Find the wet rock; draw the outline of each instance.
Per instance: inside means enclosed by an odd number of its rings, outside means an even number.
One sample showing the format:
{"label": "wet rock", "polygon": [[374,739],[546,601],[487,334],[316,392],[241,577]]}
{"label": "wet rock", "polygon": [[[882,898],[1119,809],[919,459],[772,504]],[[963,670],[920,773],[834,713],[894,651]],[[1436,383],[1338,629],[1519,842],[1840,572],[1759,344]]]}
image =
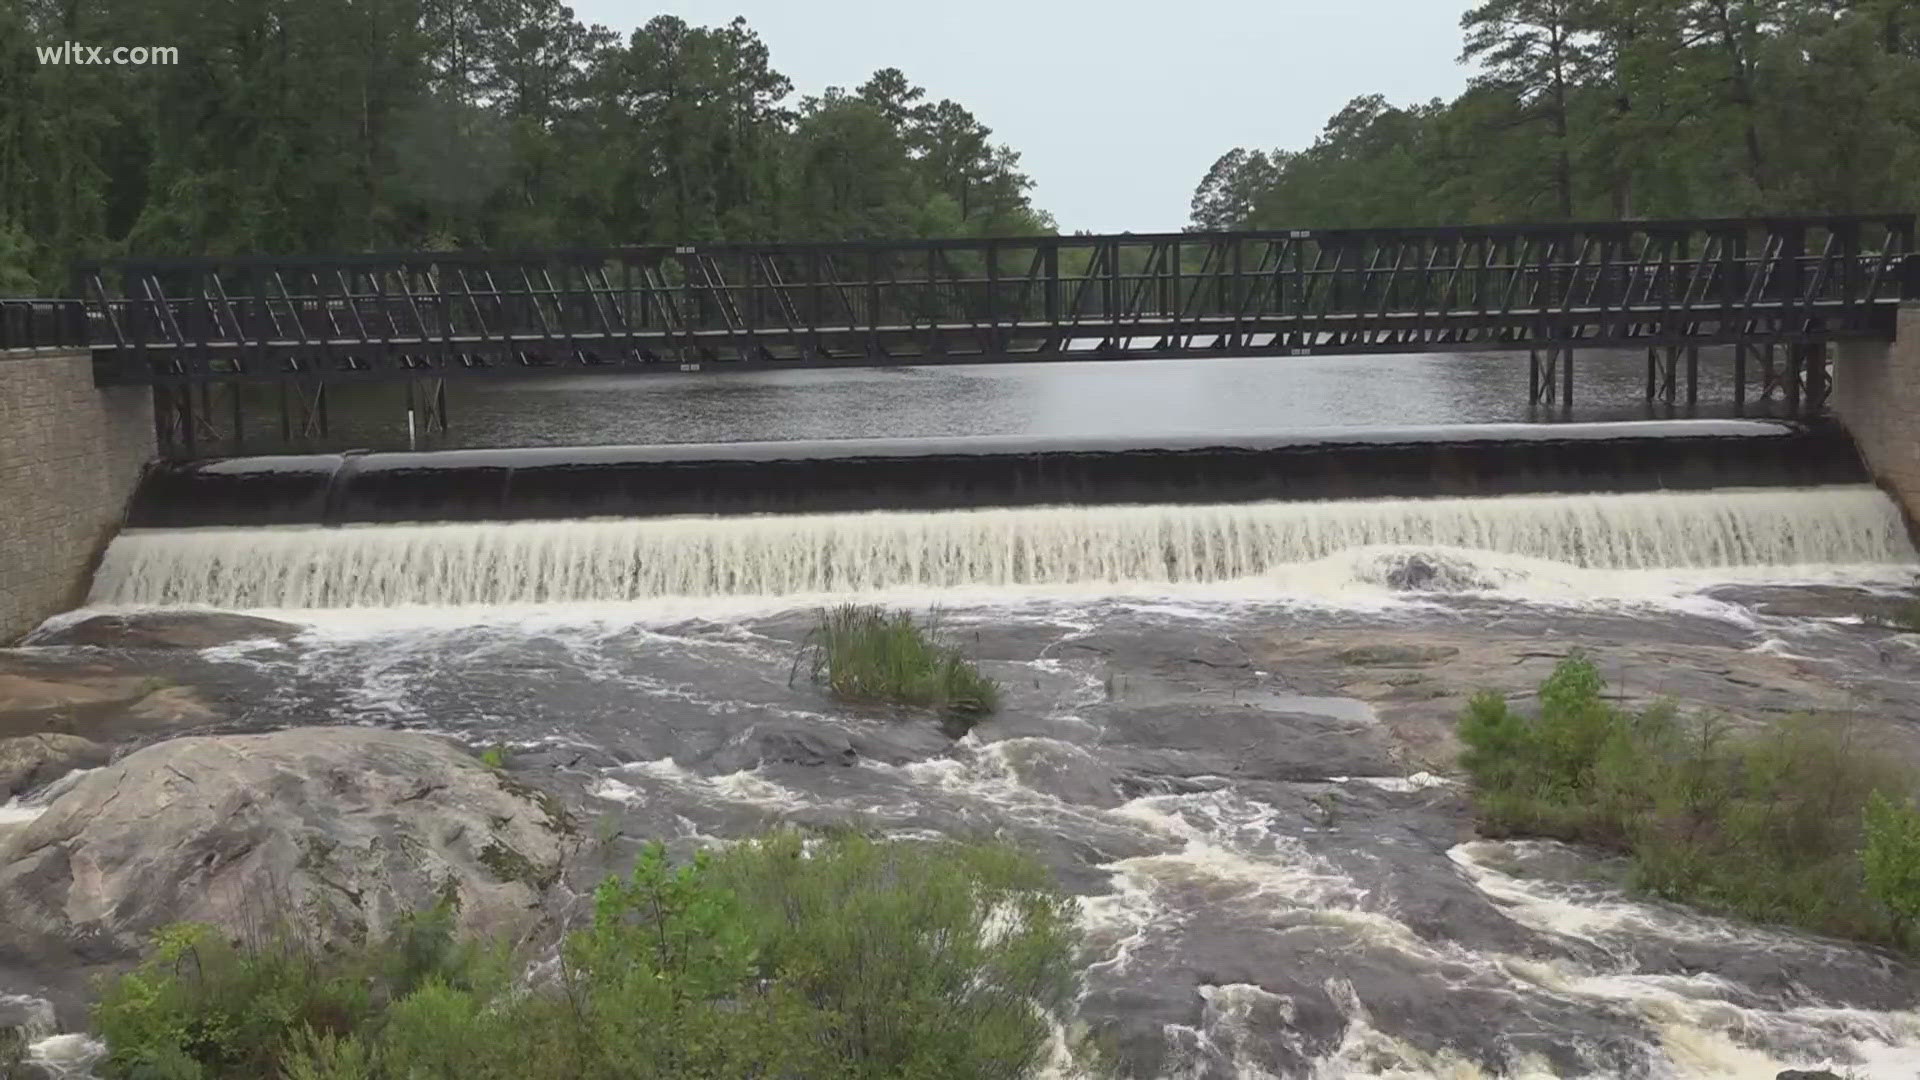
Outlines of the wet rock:
{"label": "wet rock", "polygon": [[598,747],[573,744],[541,746],[527,749],[513,749],[509,759],[513,770],[543,770],[595,772],[625,764],[618,756]]}
{"label": "wet rock", "polygon": [[1305,780],[1344,775],[1387,775],[1399,772],[1384,731],[1376,725],[1345,717],[1222,703],[1173,703],[1148,705],[1109,705],[1087,710],[1088,718],[1107,727],[1101,742],[1126,771],[1172,777],[1215,775],[1240,779]]}
{"label": "wet rock", "polygon": [[1051,739],[1017,738],[990,745],[1021,785],[1068,803],[1105,808],[1116,806],[1125,800],[1116,770],[1084,747]]}
{"label": "wet rock", "polygon": [[168,678],[129,672],[121,665],[46,657],[29,650],[0,652],[0,738],[51,732],[81,735],[104,742],[202,725],[222,719],[195,689],[177,684]]}
{"label": "wet rock", "polygon": [[90,646],[120,649],[204,649],[246,640],[271,639],[285,642],[303,631],[300,626],[276,620],[223,612],[150,612],[95,616],[35,635],[29,642],[34,645]]}
{"label": "wet rock", "polygon": [[106,764],[110,757],[109,749],[90,740],[63,733],[41,733],[32,735],[0,740],[0,801],[37,789],[77,769],[97,767]]}
{"label": "wet rock", "polygon": [[203,922],[236,933],[297,913],[314,940],[322,943],[382,933],[399,917],[445,899],[457,903],[461,927],[484,935],[525,933],[537,919],[536,904],[562,863],[562,825],[540,793],[496,774],[448,742],[421,734],[360,728],[299,728],[263,735],[180,738],[145,748],[84,777],[35,820],[0,840],[1,951],[59,962],[63,955],[103,961],[134,954],[154,928],[177,921]]}
{"label": "wet rock", "polygon": [[755,724],[728,742],[702,763],[703,771],[721,774],[753,769],[763,764],[790,764],[813,767],[826,766],[852,766],[860,757],[844,732],[822,727],[780,726]]}
{"label": "wet rock", "polygon": [[1341,650],[1336,656],[1343,663],[1360,666],[1404,666],[1429,664],[1454,658],[1461,650],[1452,646],[1394,644],[1377,644],[1351,647]]}
{"label": "wet rock", "polygon": [[0,718],[16,722],[42,720],[51,718],[84,719],[127,707],[152,692],[156,685],[150,680],[126,675],[54,674],[24,674],[0,672]]}
{"label": "wet rock", "polygon": [[1428,592],[1462,592],[1495,587],[1499,583],[1471,561],[1425,553],[1389,555],[1365,571],[1364,575],[1395,591]]}
{"label": "wet rock", "polygon": [[1205,672],[1192,672],[1193,668],[1232,672],[1248,669],[1253,665],[1245,646],[1234,637],[1206,631],[1153,628],[1149,630],[1107,629],[1062,640],[1048,652],[1049,656],[1065,659],[1084,658],[1088,653],[1104,659],[1111,668],[1147,673],[1172,674],[1205,677]]}
{"label": "wet rock", "polygon": [[1844,1080],[1840,1075],[1827,1070],[1808,1070],[1790,1069],[1779,1072],[1776,1076],[1776,1080]]}
{"label": "wet rock", "polygon": [[193,688],[181,686],[168,686],[155,690],[127,708],[126,719],[134,726],[145,729],[187,728],[216,722],[221,718],[219,713],[203,700]]}
{"label": "wet rock", "polygon": [[859,757],[886,764],[896,765],[925,760],[947,753],[952,748],[953,738],[940,723],[917,720],[893,720],[863,725],[845,733],[849,743]]}

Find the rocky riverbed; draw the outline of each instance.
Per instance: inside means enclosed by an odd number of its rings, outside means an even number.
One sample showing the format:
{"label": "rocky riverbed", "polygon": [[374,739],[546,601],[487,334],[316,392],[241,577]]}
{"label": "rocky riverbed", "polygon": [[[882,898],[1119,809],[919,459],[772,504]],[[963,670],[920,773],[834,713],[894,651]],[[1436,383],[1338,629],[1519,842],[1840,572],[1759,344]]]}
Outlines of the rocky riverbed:
{"label": "rocky riverbed", "polygon": [[[792,676],[812,615],[795,607],[295,615],[279,621],[207,612],[62,619],[0,657],[0,1021],[45,1036],[84,1028],[87,976],[127,963],[150,928],[180,917],[243,927],[264,895],[318,906],[327,933],[365,933],[453,888],[472,928],[522,937],[535,952],[578,913],[580,891],[654,837],[685,849],[781,823],[857,823],[899,834],[1000,832],[1037,851],[1082,900],[1090,938],[1079,1020],[1106,1032],[1137,1077],[1448,1076],[1773,1077],[1785,1068],[1838,1069],[1871,1079],[1920,1076],[1920,966],[1875,951],[1634,900],[1620,892],[1618,866],[1554,844],[1479,841],[1451,770],[1453,718],[1477,689],[1525,697],[1569,650],[1586,649],[1625,700],[1673,699],[1750,723],[1807,710],[1847,717],[1891,752],[1920,760],[1920,638],[1873,625],[1907,594],[1889,587],[1746,585],[1703,588],[1647,602],[1550,602],[1489,593],[1393,592],[1345,606],[1204,595],[950,599],[942,621],[1008,690],[1000,713],[960,739],[934,722],[846,710]],[[83,1068],[86,1044],[45,1040],[40,1058]],[[505,771],[485,768],[472,753],[504,745]]]}

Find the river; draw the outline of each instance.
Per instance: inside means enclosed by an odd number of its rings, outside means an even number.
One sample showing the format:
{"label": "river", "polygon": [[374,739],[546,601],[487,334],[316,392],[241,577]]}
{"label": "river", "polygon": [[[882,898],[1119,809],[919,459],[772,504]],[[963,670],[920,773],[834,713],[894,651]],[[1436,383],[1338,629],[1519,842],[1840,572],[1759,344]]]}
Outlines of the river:
{"label": "river", "polygon": [[[1528,405],[1527,355],[1510,353],[1037,363],[727,373],[719,372],[448,380],[450,431],[420,441],[421,448],[992,435],[1059,437],[1270,431],[1337,426],[1468,424],[1562,419],[1615,420],[1674,415],[1726,416],[1731,407],[1731,356],[1725,349],[1703,350],[1698,411],[1644,402],[1645,354],[1614,350],[1583,352],[1577,357],[1573,411]],[[341,385],[332,389],[331,435],[319,449],[407,447],[405,393],[398,387]],[[278,409],[262,392],[250,407],[251,453],[277,446]]]}
{"label": "river", "polygon": [[[1088,933],[1085,991],[1066,1027],[1105,1031],[1137,1078],[1772,1078],[1783,1068],[1830,1068],[1870,1080],[1920,1077],[1920,967],[1874,950],[1633,898],[1617,864],[1554,843],[1478,840],[1465,794],[1446,776],[1452,720],[1477,688],[1523,696],[1571,649],[1588,649],[1625,702],[1662,698],[1760,721],[1807,709],[1854,717],[1920,764],[1920,640],[1862,619],[1914,595],[1916,556],[1888,499],[1868,487],[1385,503],[825,515],[800,523],[703,519],[128,533],[108,552],[90,608],[213,605],[253,610],[303,624],[299,638],[119,660],[200,689],[231,731],[341,722],[410,727],[512,748],[512,768],[576,801],[603,842],[580,873],[621,865],[644,838],[666,838],[680,852],[776,824],[862,824],[898,836],[998,832],[1037,853],[1079,898]],[[488,384],[456,398],[455,437],[480,441],[685,441],[919,434],[1131,434],[1523,419],[1510,357],[1408,357],[565,380]],[[1007,690],[1002,710],[967,735],[835,705],[793,672],[817,605],[850,597],[931,611]],[[1636,399],[1639,358],[1616,358],[1613,399]],[[1064,1040],[1046,1078],[1079,1075]]]}

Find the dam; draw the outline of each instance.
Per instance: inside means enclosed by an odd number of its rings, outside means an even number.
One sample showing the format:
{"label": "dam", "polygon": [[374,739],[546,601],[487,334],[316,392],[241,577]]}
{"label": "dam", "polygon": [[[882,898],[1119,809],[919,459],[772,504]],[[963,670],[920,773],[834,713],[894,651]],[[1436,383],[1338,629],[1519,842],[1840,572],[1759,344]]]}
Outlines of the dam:
{"label": "dam", "polygon": [[[1290,423],[1291,361],[1186,361],[1187,403],[1146,360],[1052,398],[1060,383],[993,367],[865,376],[728,375],[722,384],[648,374],[644,390],[613,375],[453,398],[479,432],[550,427],[548,445],[404,447],[387,416],[369,421],[336,403],[335,445],[147,463],[84,586],[1,660],[0,689],[101,672],[159,701],[122,740],[319,726],[403,729],[490,750],[512,778],[556,794],[615,862],[633,837],[660,838],[680,854],[779,824],[864,828],[892,838],[993,834],[1032,852],[1071,894],[1085,932],[1084,986],[1035,1080],[1106,1080],[1072,1035],[1098,1030],[1132,1079],[1772,1077],[1796,1067],[1906,1080],[1920,1051],[1919,968],[1882,950],[1671,904],[1632,890],[1617,856],[1546,840],[1481,837],[1455,767],[1455,723],[1478,693],[1527,702],[1560,659],[1590,652],[1616,700],[1765,722],[1813,709],[1860,723],[1906,755],[1920,702],[1920,637],[1897,629],[1918,570],[1903,452],[1904,349],[1851,342],[1834,360],[1834,417],[1590,416],[1526,424],[1525,401],[1464,400],[1479,359],[1395,361],[1387,388],[1369,358],[1314,358],[1303,410],[1345,401],[1365,422],[1337,428]],[[1002,708],[968,732],[839,702],[796,676],[822,606],[873,603],[926,617],[1005,690]],[[1584,359],[1585,385],[1637,388],[1640,356]],[[1241,430],[1171,431],[1187,407],[1250,419]],[[66,1004],[53,985],[10,983],[0,966],[0,993]],[[631,444],[570,445],[580,415]],[[5,822],[49,812],[44,790],[5,804]]]}
{"label": "dam", "polygon": [[162,464],[149,472],[134,498],[128,528],[108,549],[92,589],[96,602],[294,608],[628,601],[678,597],[852,597],[875,590],[1227,583],[1247,580],[1357,550],[1447,548],[1544,559],[1583,568],[1636,569],[1897,563],[1908,547],[1897,507],[1871,486],[1848,437],[1837,426],[1748,421],[1408,429],[1155,440],[928,439],[323,455]]}

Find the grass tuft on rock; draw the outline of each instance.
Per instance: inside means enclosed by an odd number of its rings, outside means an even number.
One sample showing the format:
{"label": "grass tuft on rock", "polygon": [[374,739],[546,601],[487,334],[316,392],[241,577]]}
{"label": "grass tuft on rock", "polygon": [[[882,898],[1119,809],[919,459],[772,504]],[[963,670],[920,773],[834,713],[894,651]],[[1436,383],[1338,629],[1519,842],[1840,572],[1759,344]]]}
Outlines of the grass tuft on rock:
{"label": "grass tuft on rock", "polygon": [[1850,720],[1801,716],[1756,730],[1738,731],[1717,717],[1685,718],[1667,704],[1635,712],[1605,700],[1602,680],[1592,661],[1577,655],[1561,662],[1539,690],[1538,710],[1527,715],[1490,691],[1473,697],[1457,728],[1485,835],[1542,836],[1602,846],[1631,856],[1636,885],[1652,894],[1716,911],[1880,943],[1919,949],[1914,920],[1920,916],[1920,780],[1875,752]]}
{"label": "grass tuft on rock", "polygon": [[932,710],[954,720],[972,721],[991,713],[999,706],[1001,688],[950,642],[943,640],[936,621],[922,627],[906,612],[889,612],[879,606],[845,605],[823,611],[800,659],[808,663],[813,680],[841,702],[865,705],[888,705]]}
{"label": "grass tuft on rock", "polygon": [[1920,633],[1920,598],[1905,600],[1890,611],[1882,611],[1870,612],[1862,616],[1863,622],[1868,625],[1904,633]]}
{"label": "grass tuft on rock", "polygon": [[203,928],[171,928],[142,967],[107,984],[94,1017],[111,1050],[103,1076],[163,1080],[414,1080],[436,1076],[470,1080],[731,1080],[738,1077],[951,1078],[1014,1080],[1033,1075],[1052,1042],[1052,1023],[1070,1007],[1079,989],[1077,907],[1032,859],[999,845],[874,839],[853,834],[811,838],[784,831],[675,864],[658,843],[644,851],[630,874],[608,879],[597,889],[591,922],[565,939],[558,971],[530,985],[514,979],[504,951],[481,949],[455,939],[449,906],[406,924],[389,941],[327,955],[279,939],[237,949]]}

